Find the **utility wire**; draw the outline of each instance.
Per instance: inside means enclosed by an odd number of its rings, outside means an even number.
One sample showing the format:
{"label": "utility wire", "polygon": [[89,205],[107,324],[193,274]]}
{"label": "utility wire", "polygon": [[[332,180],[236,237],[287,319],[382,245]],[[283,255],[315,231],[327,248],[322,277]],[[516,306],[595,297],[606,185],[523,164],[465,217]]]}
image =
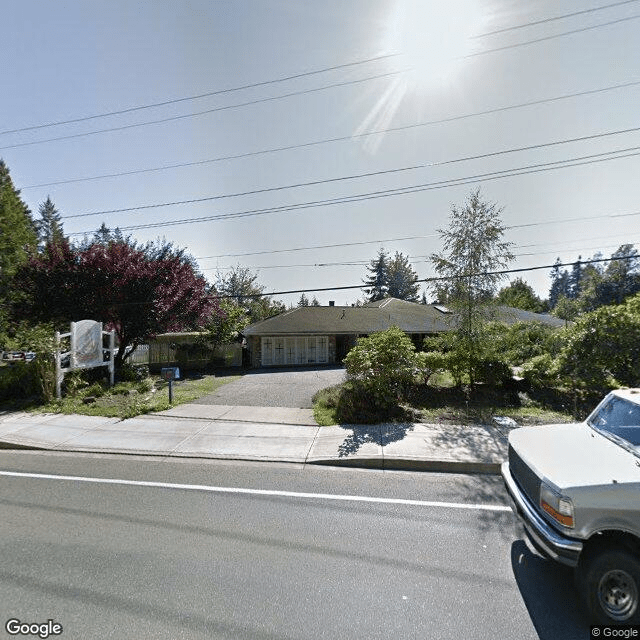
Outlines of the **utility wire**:
{"label": "utility wire", "polygon": [[586,27],[579,28],[557,34],[551,35],[529,40],[524,42],[516,43],[472,53],[462,57],[461,59],[465,59],[502,51],[547,41],[592,30],[638,19],[640,18],[640,13],[634,15]]}
{"label": "utility wire", "polygon": [[[400,56],[399,52],[375,56],[370,58],[298,73],[278,78],[221,89],[212,90],[207,92],[135,106],[83,116],[9,129],[0,131],[0,136],[17,133],[88,121],[118,115],[123,115],[129,113],[201,99],[284,82],[356,66]],[[504,28],[481,34],[473,37],[475,39],[568,18],[603,10],[608,8],[635,3],[640,0],[626,0],[592,8]]]}
{"label": "utility wire", "polygon": [[119,110],[104,112],[87,116],[28,126],[7,130],[0,131],[0,135],[16,133],[81,122],[106,117],[134,112],[189,101],[235,92],[251,88],[255,88],[310,76],[391,58],[399,54],[386,54],[366,59],[304,72],[269,80],[242,85],[230,88],[214,90],[199,94],[130,107]]}
{"label": "utility wire", "polygon": [[237,154],[223,156],[197,161],[171,164],[162,166],[91,176],[54,181],[21,187],[21,190],[31,189],[58,185],[120,177],[187,167],[245,158],[332,143],[340,142],[372,136],[408,130],[438,124],[442,124],[480,116],[487,115],[574,98],[586,96],[640,85],[640,80],[619,84],[537,100],[454,116],[446,118],[393,127],[385,128],[362,133],[319,140]]}
{"label": "utility wire", "polygon": [[[548,265],[542,265],[531,267],[474,273],[463,274],[454,276],[450,276],[430,277],[416,280],[416,282],[425,283],[490,275],[502,275],[560,267],[573,266],[577,261],[566,263],[556,263]],[[364,284],[354,285],[314,288],[280,291],[251,295],[215,295],[211,297],[217,299],[250,298],[257,298],[291,294],[347,290],[362,289]],[[621,256],[578,261],[581,265],[605,262],[609,262],[633,258],[638,258],[634,255]]]}
{"label": "utility wire", "polygon": [[[201,111],[138,123],[51,138],[2,146],[0,150],[17,148],[83,137],[151,125],[164,123],[226,110],[263,103],[316,92],[338,87],[356,84],[372,80],[391,76],[407,72],[402,70],[355,80],[332,84],[317,88],[292,92],[278,96],[273,96]],[[462,59],[470,58],[550,40],[566,36],[633,20],[640,19],[640,14],[631,16],[591,26],[526,41],[473,53],[462,57]]]}
{"label": "utility wire", "polygon": [[85,132],[2,146],[0,150],[17,148],[90,136],[99,134],[132,129],[156,124],[160,124],[233,109],[285,99],[291,97],[314,93],[330,89],[358,84],[374,80],[398,75],[406,72],[406,70],[399,70],[357,79],[333,83],[319,87],[291,92],[276,96],[272,96],[213,108],[200,111],[120,126],[106,128]]}
{"label": "utility wire", "polygon": [[[414,185],[393,189],[381,190],[348,196],[266,208],[249,210],[231,213],[189,218],[183,218],[167,221],[119,227],[121,231],[126,231],[166,227],[203,222],[251,217],[273,213],[292,211],[382,198],[450,187],[466,185],[491,180],[596,163],[640,155],[639,147],[634,147],[634,152],[615,156],[610,155],[620,151],[612,151],[545,163],[541,163],[459,178]],[[68,234],[72,236],[89,234],[94,231],[85,231]]]}
{"label": "utility wire", "polygon": [[538,20],[526,23],[503,28],[480,34],[472,37],[472,39],[476,39],[515,30],[547,23],[586,14],[604,10],[610,8],[635,3],[640,0],[625,0],[620,2],[616,2],[588,9],[586,9],[562,15]]}
{"label": "utility wire", "polygon": [[[175,201],[164,202],[78,214],[72,214],[60,217],[64,219],[79,218],[116,213],[138,211],[164,207],[198,203],[285,190],[379,176],[441,166],[480,159],[484,159],[517,152],[533,150],[616,135],[632,133],[640,131],[640,127],[628,128],[630,129],[619,130],[565,139],[490,152],[443,161],[419,164],[410,166],[357,174],[353,174],[337,177],[278,186],[240,192]],[[605,152],[609,154],[636,150],[640,147],[632,147],[625,149],[620,149],[613,152]]]}

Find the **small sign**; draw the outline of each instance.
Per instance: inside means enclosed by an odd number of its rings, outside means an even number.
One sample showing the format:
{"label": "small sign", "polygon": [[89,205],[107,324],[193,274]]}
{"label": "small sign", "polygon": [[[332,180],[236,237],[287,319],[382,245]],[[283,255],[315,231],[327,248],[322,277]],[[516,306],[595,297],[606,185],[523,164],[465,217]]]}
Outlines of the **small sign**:
{"label": "small sign", "polygon": [[161,369],[161,376],[165,381],[180,380],[180,372],[178,367],[168,367]]}

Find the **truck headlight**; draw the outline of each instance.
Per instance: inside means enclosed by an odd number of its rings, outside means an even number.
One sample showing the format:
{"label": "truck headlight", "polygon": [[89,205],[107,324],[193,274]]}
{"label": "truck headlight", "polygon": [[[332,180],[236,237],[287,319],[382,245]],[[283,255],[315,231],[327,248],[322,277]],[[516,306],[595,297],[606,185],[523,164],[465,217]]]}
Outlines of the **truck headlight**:
{"label": "truck headlight", "polygon": [[574,510],[572,501],[568,498],[557,493],[548,486],[542,483],[540,491],[540,507],[560,524],[566,527],[574,527]]}

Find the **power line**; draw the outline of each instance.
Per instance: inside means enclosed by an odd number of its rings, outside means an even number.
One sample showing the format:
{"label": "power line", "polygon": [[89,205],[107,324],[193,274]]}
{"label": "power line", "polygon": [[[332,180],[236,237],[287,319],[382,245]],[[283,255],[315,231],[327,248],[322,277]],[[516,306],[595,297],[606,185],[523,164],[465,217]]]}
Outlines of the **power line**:
{"label": "power line", "polygon": [[[137,206],[61,216],[62,219],[80,218],[115,213],[138,211],[164,207],[198,203],[285,190],[310,186],[315,186],[343,181],[353,180],[441,166],[480,159],[484,159],[517,152],[533,150],[565,144],[590,140],[616,135],[632,133],[640,131],[640,127],[625,129],[565,139],[473,155],[445,161],[427,163],[358,174],[353,174],[331,178],[310,181],[233,193],[174,201],[163,202]],[[640,147],[633,147],[615,151],[616,153],[640,149]],[[609,154],[615,152],[605,152]]]}
{"label": "power line", "polygon": [[640,85],[640,80],[604,87],[511,105],[435,120],[394,127],[385,128],[363,133],[318,140],[279,147],[271,148],[201,160],[113,173],[54,181],[21,187],[22,191],[29,189],[128,176],[213,163],[293,150],[325,144],[345,141],[439,124],[457,121],[469,118],[498,113],[510,110],[545,104],[577,97],[581,97]]}
{"label": "power line", "polygon": [[[425,283],[455,279],[459,279],[490,275],[506,275],[512,273],[518,273],[560,267],[573,266],[577,261],[566,263],[556,263],[549,265],[542,265],[531,267],[474,273],[462,274],[453,276],[430,277],[416,280],[416,282]],[[364,284],[354,285],[312,288],[282,291],[277,291],[253,295],[219,295],[211,296],[215,299],[244,298],[257,298],[302,293],[310,293],[345,290],[362,289]],[[584,260],[579,261],[581,265],[629,259],[638,257],[633,255],[622,256]]]}
{"label": "power line", "polygon": [[3,135],[75,123],[154,108],[210,97],[283,82],[355,66],[386,59],[397,56],[399,54],[386,54],[366,59],[299,73],[279,78],[242,85],[230,88],[214,90],[199,94],[130,107],[122,109],[47,123],[0,131],[0,135]]}
{"label": "power line", "polygon": [[599,11],[614,7],[635,3],[640,0],[624,0],[624,1],[612,3],[588,9],[578,11],[553,17],[551,17],[509,27],[499,29],[473,36],[473,39],[476,39],[515,30],[547,23]]}
{"label": "power line", "polygon": [[331,244],[325,245],[318,245],[309,247],[289,248],[285,249],[231,254],[224,254],[209,256],[196,257],[196,260],[213,259],[225,257],[241,257],[246,256],[293,252],[316,249],[333,248],[347,247],[388,242],[431,238],[432,237],[437,237],[438,234],[427,234],[429,235],[412,236],[396,238],[391,238],[378,240]]}
{"label": "power line", "polygon": [[122,131],[156,124],[160,124],[243,107],[285,99],[291,97],[314,93],[340,87],[348,86],[401,74],[407,70],[399,70],[353,80],[338,82],[310,89],[296,91],[276,96],[272,96],[213,108],[195,112],[130,124],[44,139],[2,146],[0,150],[11,149],[90,136],[118,131]]}
{"label": "power line", "polygon": [[[541,163],[459,178],[407,186],[394,189],[381,190],[341,197],[259,209],[255,209],[231,213],[189,218],[183,218],[167,221],[119,227],[121,231],[127,231],[156,228],[221,220],[226,220],[263,215],[274,213],[291,211],[384,198],[456,186],[461,186],[486,181],[596,163],[636,156],[640,155],[640,151],[613,156],[611,155],[625,150],[612,151],[545,163]],[[88,234],[94,231],[85,231],[68,234],[72,236]]]}
{"label": "power line", "polygon": [[557,34],[541,37],[523,42],[506,45],[466,55],[461,58],[463,59],[471,58],[487,54],[516,48],[559,38],[605,27],[633,20],[640,19],[640,13],[634,15],[586,27],[575,29]]}
{"label": "power line", "polygon": [[[419,240],[438,237],[438,233],[433,234],[408,236],[395,238],[389,238],[366,241],[321,245],[273,250],[266,250],[260,251],[229,254],[223,254],[208,256],[201,256],[194,258],[197,260],[216,259],[230,257],[243,257],[261,255],[269,255],[281,253],[286,253],[329,248],[339,248],[404,241],[413,240]],[[605,214],[597,216],[574,218],[561,220],[557,219],[544,221],[540,221],[534,224],[538,226],[543,226],[549,224],[559,224],[578,221],[582,222],[586,220],[597,219],[608,217],[622,217],[628,215],[640,215],[640,212],[625,214]],[[599,236],[596,238],[590,238],[579,241],[602,239],[608,239],[614,237],[620,237],[620,234],[606,236]],[[514,225],[506,226],[505,229],[514,229],[531,226],[528,224],[524,225]],[[533,243],[532,245],[516,245],[522,248],[542,245]],[[564,244],[565,240],[559,243],[545,243],[545,246],[551,246],[559,244]],[[624,237],[629,236],[626,233]]]}

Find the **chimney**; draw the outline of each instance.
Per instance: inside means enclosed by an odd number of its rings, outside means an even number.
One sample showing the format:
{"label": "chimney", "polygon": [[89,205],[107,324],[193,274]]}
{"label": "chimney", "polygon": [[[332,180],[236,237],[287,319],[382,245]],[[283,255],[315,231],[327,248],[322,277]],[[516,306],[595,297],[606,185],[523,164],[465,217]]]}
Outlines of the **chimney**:
{"label": "chimney", "polygon": [[335,301],[329,301],[329,306],[331,307],[335,306]]}

